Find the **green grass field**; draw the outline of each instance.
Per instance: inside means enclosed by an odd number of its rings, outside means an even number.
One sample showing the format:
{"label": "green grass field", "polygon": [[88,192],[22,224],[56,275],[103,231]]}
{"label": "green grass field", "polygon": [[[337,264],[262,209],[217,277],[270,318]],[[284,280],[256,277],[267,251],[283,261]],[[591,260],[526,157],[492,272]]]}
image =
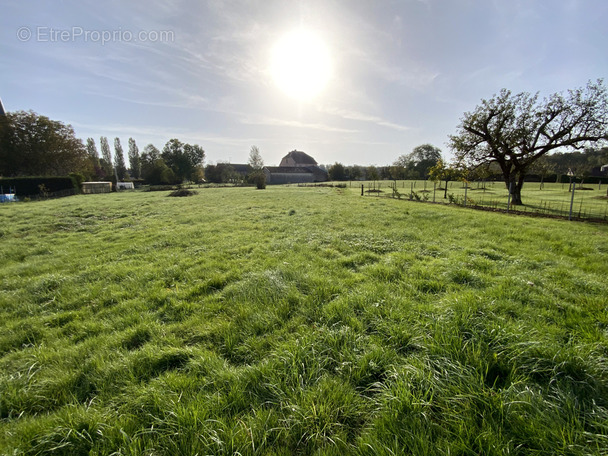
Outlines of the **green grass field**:
{"label": "green grass field", "polygon": [[360,196],[360,189],[271,187],[263,191],[246,188],[201,189],[193,197],[169,198],[166,192],[138,192],[85,196],[0,206],[0,455],[289,455],[293,454],[370,455],[607,455],[608,443],[608,226],[467,210],[462,208]]}

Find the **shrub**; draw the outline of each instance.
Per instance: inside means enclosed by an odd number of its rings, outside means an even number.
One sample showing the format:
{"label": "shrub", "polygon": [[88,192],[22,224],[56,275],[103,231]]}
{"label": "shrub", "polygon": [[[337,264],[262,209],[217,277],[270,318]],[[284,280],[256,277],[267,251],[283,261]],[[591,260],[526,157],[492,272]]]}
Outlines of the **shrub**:
{"label": "shrub", "polygon": [[251,176],[251,181],[255,184],[257,189],[265,189],[266,187],[266,176],[262,170],[259,170],[254,172]]}
{"label": "shrub", "polygon": [[183,197],[196,195],[197,193],[198,192],[186,189],[179,189],[170,193],[168,196],[173,197]]}
{"label": "shrub", "polygon": [[70,173],[69,176],[73,183],[74,188],[80,193],[82,190],[82,184],[85,180],[85,176],[79,173]]}

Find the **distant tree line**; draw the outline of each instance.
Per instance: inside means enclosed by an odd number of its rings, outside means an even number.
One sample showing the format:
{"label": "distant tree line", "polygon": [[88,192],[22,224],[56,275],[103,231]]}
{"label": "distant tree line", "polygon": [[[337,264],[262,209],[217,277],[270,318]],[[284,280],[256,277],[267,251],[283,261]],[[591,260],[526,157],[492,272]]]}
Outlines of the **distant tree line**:
{"label": "distant tree line", "polygon": [[203,164],[205,155],[204,151],[200,146],[183,143],[177,139],[172,139],[167,142],[161,152],[153,144],[148,144],[140,155],[138,146],[133,138],[129,138],[128,151],[129,167],[125,163],[123,149],[119,138],[114,138],[114,154],[113,158],[106,137],[100,137],[101,158],[98,154],[93,137],[87,139],[87,150],[90,160],[94,163],[95,177],[100,180],[142,180],[150,184],[174,184],[186,181],[201,182],[204,178]]}
{"label": "distant tree line", "polygon": [[386,180],[425,179],[429,178],[430,169],[442,158],[440,149],[429,144],[425,144],[416,147],[408,154],[401,155],[392,165],[386,166],[361,166],[357,165],[347,166],[337,162],[332,165],[325,167],[328,172],[329,179],[333,181],[364,180]]}
{"label": "distant tree line", "polygon": [[565,175],[570,171],[576,176],[584,180],[589,177],[607,175],[601,172],[601,167],[608,164],[608,147],[596,148],[587,147],[583,151],[563,152],[559,152],[540,157],[531,168],[531,173],[541,177],[545,177],[550,175],[554,175],[558,178]]}
{"label": "distant tree line", "polygon": [[210,164],[205,167],[205,181],[218,184],[246,184],[255,185],[259,189],[265,188],[266,184],[266,177],[263,170],[264,164],[259,148],[255,145],[251,147],[248,162],[247,164],[218,163],[214,165]]}
{"label": "distant tree line", "polygon": [[152,144],[146,145],[141,153],[133,137],[128,140],[127,163],[120,138],[114,138],[112,148],[107,137],[103,136],[99,139],[99,151],[94,138],[87,138],[86,143],[76,137],[72,127],[30,111],[16,111],[0,117],[0,177],[47,176],[66,176],[71,173],[81,176],[80,180],[120,181],[127,180],[138,180],[150,184],[175,184],[187,181],[198,183],[205,181],[220,183],[248,182],[261,188],[265,187],[265,176],[262,170],[263,162],[259,149],[255,146],[251,147],[249,164],[246,170],[235,170],[232,165],[223,163],[204,167],[205,151],[198,145],[184,143],[177,139],[170,139],[161,150]]}
{"label": "distant tree line", "polygon": [[129,161],[127,165],[123,148],[119,138],[114,138],[112,151],[107,137],[102,136],[99,141],[101,155],[93,138],[88,138],[85,145],[80,139],[76,138],[72,127],[30,111],[15,111],[0,117],[0,176],[7,177],[34,176],[66,176],[70,174],[78,174],[87,180],[108,180],[106,181],[141,179],[152,184],[173,184],[188,181],[201,182],[204,178],[203,166],[205,153],[201,146],[184,143],[176,139],[170,139],[160,151],[152,144],[145,147],[141,156],[135,140],[129,137],[127,157]]}
{"label": "distant tree line", "polygon": [[214,165],[209,163],[205,168],[205,179],[207,182],[219,184],[224,183],[229,183],[236,184],[245,182],[246,174],[239,173],[236,169],[235,166],[230,163],[221,163],[221,162]]}

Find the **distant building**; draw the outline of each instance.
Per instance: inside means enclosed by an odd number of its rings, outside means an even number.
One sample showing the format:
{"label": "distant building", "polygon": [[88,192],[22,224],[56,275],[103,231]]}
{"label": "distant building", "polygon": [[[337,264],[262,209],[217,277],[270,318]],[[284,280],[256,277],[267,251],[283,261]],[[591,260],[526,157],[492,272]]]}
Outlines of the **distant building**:
{"label": "distant building", "polygon": [[133,182],[123,182],[119,181],[116,185],[117,190],[130,190],[134,189],[134,186]]}
{"label": "distant building", "polygon": [[112,190],[112,182],[82,182],[82,192],[85,194],[110,193]]}
{"label": "distant building", "polygon": [[281,167],[303,167],[316,166],[318,165],[315,159],[306,153],[301,151],[293,150],[283,157],[279,165]]}
{"label": "distant building", "polygon": [[328,180],[328,176],[327,172],[320,168],[314,158],[307,154],[301,151],[294,150],[288,153],[281,161],[279,167],[264,167],[264,172],[266,176],[266,180],[268,184],[312,183],[315,182],[323,182]]}
{"label": "distant building", "polygon": [[278,167],[264,167],[264,172],[266,176],[266,182],[269,184],[281,184],[304,183],[315,183],[314,174],[311,170],[306,168],[289,166],[290,167],[280,166]]}

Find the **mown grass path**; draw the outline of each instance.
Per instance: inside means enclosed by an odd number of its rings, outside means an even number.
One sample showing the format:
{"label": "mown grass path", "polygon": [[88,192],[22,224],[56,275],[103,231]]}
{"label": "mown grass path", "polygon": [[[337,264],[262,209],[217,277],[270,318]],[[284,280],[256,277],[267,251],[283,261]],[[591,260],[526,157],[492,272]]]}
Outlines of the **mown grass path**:
{"label": "mown grass path", "polygon": [[166,198],[167,192],[93,195],[0,207],[0,454],[192,455],[197,454],[413,454],[417,455],[498,454],[608,454],[608,226],[519,217],[387,199],[360,198],[356,189],[270,187],[263,191],[246,188],[205,189],[188,198]]}

